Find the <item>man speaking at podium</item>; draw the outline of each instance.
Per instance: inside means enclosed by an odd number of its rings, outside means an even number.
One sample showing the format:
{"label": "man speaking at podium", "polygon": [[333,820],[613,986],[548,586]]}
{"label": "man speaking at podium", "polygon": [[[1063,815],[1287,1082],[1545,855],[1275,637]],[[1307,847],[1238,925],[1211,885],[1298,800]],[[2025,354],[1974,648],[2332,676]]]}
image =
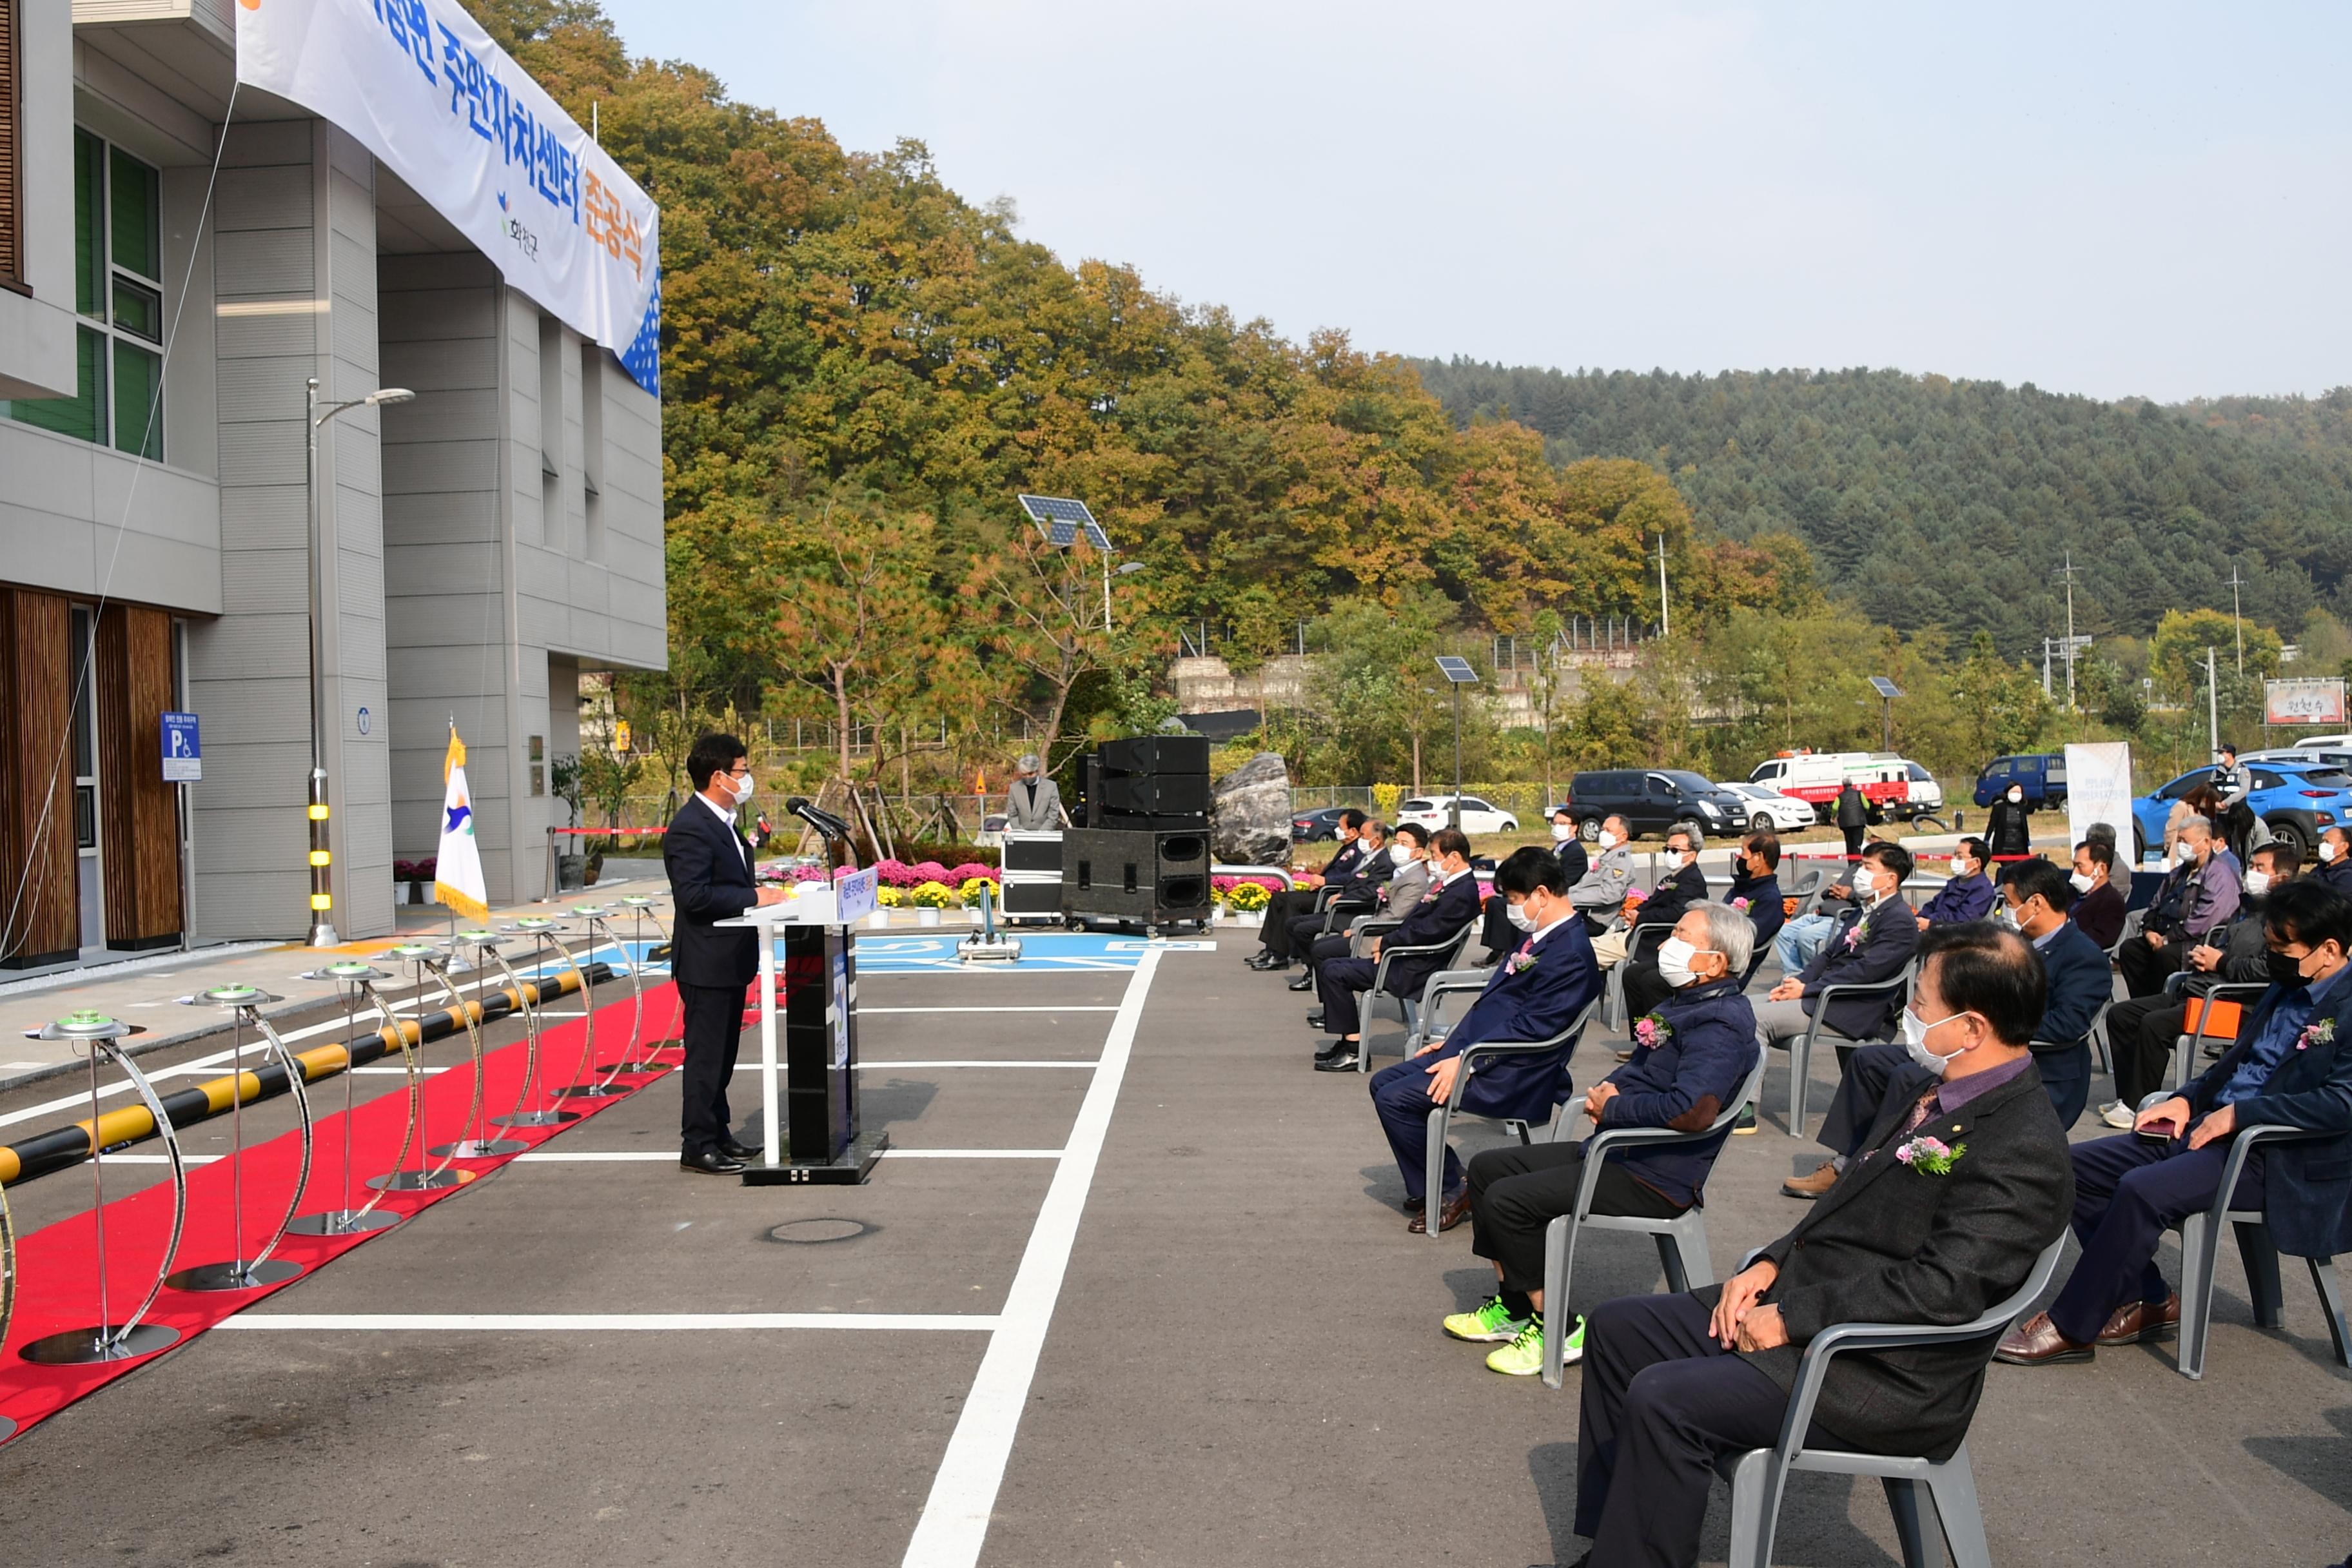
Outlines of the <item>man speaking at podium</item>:
{"label": "man speaking at podium", "polygon": [[729,734],[708,734],[696,742],[688,757],[688,777],[698,792],[673,818],[665,836],[663,858],[674,901],[673,977],[681,1000],[683,1047],[680,1166],[688,1170],[720,1174],[740,1173],[747,1158],[761,1152],[733,1138],[727,1090],[736,1065],[746,990],[758,972],[758,931],[717,928],[715,922],[739,917],[753,907],[782,901],[782,889],[756,887],[751,847],[735,826],[735,814],[754,790],[742,742]]}

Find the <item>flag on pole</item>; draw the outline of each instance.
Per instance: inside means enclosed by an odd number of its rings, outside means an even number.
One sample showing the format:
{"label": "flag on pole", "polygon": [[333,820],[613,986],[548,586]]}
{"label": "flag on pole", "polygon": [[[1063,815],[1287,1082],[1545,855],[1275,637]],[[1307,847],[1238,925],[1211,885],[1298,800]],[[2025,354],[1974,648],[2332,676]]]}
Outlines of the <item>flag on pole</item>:
{"label": "flag on pole", "polygon": [[445,801],[436,873],[435,900],[476,922],[488,920],[486,884],[479,858],[464,767],[466,750],[452,723],[445,766]]}

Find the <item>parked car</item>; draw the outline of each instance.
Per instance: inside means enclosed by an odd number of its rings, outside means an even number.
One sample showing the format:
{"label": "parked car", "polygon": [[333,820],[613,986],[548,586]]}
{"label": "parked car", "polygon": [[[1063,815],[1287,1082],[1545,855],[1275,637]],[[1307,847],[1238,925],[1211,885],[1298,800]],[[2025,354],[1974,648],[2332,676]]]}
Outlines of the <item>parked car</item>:
{"label": "parked car", "polygon": [[2021,788],[2026,805],[2035,809],[2063,805],[2066,797],[2066,772],[2063,753],[2006,754],[1987,763],[1977,779],[1972,799],[1977,806],[1988,808],[2014,784]]}
{"label": "parked car", "polygon": [[[1460,797],[1460,828],[1468,835],[1516,832],[1519,826],[1515,816],[1481,799],[1465,795]],[[1450,826],[1454,795],[1445,795],[1409,798],[1402,803],[1397,813],[1397,823],[1413,823],[1433,829]]]}
{"label": "parked car", "polygon": [[[2309,858],[2323,830],[2352,822],[2352,774],[2326,762],[2292,763],[2241,758],[2251,775],[2252,790],[2246,802],[2274,837],[2301,858]],[[2144,860],[2150,846],[2161,847],[2165,823],[2175,801],[2199,784],[2210,782],[2216,770],[2208,766],[2193,769],[2133,803],[2135,863]]]}
{"label": "parked car", "polygon": [[1334,806],[1295,815],[1292,823],[1293,842],[1336,841],[1341,817],[1345,811],[1355,808]]}
{"label": "parked car", "polygon": [[1765,784],[1718,781],[1717,787],[1740,796],[1748,803],[1748,826],[1751,831],[1792,832],[1817,826],[1816,809],[1811,803],[1790,797]]}
{"label": "parked car", "polygon": [[2249,764],[2264,762],[2296,765],[2321,763],[2352,773],[2352,744],[2320,746],[2313,746],[2299,742],[2294,747],[2269,749],[2241,754],[2240,763]]}
{"label": "parked car", "polygon": [[1606,770],[1577,773],[1570,783],[1570,802],[1580,837],[1595,839],[1602,817],[1612,815],[1624,816],[1635,835],[1664,834],[1678,827],[1694,828],[1710,838],[1747,829],[1756,803],[1688,770]]}

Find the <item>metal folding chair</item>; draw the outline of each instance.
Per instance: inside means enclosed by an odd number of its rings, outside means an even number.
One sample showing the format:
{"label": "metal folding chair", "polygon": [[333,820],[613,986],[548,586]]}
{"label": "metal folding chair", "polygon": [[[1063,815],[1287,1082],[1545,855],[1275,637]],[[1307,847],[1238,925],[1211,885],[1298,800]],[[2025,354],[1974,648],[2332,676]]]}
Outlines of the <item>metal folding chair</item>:
{"label": "metal folding chair", "polygon": [[[1876,983],[1824,985],[1816,994],[1818,1003],[1806,1031],[1791,1048],[1789,1131],[1792,1136],[1802,1136],[1804,1128],[1810,1063],[1816,1039],[1822,1031],[1832,1000],[1841,997],[1890,995],[1898,1006],[1907,1002],[1908,989],[1916,969],[1916,959],[1893,978]],[[1832,1030],[1839,1039],[1846,1037]]]}
{"label": "metal folding chair", "polygon": [[1606,1026],[1613,1030],[1625,1027],[1624,975],[1627,968],[1642,957],[1645,950],[1661,946],[1672,934],[1673,925],[1656,922],[1646,925],[1636,925],[1629,931],[1626,957],[1605,973],[1602,1018]]}
{"label": "metal folding chair", "polygon": [[1563,1386],[1567,1312],[1576,1241],[1584,1229],[1650,1234],[1656,1247],[1669,1290],[1677,1292],[1715,1282],[1701,1203],[1669,1219],[1592,1213],[1591,1206],[1605,1157],[1620,1149],[1668,1147],[1726,1135],[1744,1107],[1760,1094],[1768,1058],[1759,1047],[1757,1060],[1739,1088],[1706,1129],[1687,1133],[1669,1128],[1614,1128],[1597,1131],[1588,1142],[1573,1211],[1550,1220],[1545,1237],[1545,1300],[1543,1381],[1554,1389]]}
{"label": "metal folding chair", "polygon": [[[1561,1049],[1562,1074],[1599,1003],[1595,997],[1561,1030],[1546,1040],[1528,1042],[1501,1040],[1473,1043],[1459,1054],[1460,1066],[1448,1100],[1432,1108],[1427,1118],[1428,1140],[1425,1151],[1425,1231],[1433,1237],[1439,1235],[1439,1212],[1444,1201],[1443,1185],[1444,1160],[1450,1125],[1478,1062],[1492,1058],[1537,1055]],[[1507,1121],[1524,1144],[1533,1141],[1527,1123]],[[1567,1121],[1564,1106],[1556,1106],[1555,1125]]]}
{"label": "metal folding chair", "polygon": [[1929,1523],[1938,1523],[1955,1568],[1991,1568],[1967,1442],[1947,1460],[1811,1448],[1804,1443],[1823,1384],[1835,1355],[1951,1344],[1997,1337],[2041,1294],[2053,1272],[2066,1238],[2063,1232],[2040,1254],[2021,1289],[1969,1323],[1945,1328],[1911,1324],[1837,1323],[1816,1333],[1804,1348],[1779,1442],[1769,1448],[1756,1448],[1717,1466],[1732,1485],[1729,1568],[1768,1568],[1789,1471],[1797,1470],[1878,1477],[1884,1484],[1907,1568],[1927,1568]]}
{"label": "metal folding chair", "polygon": [[1377,963],[1372,985],[1363,997],[1360,1008],[1360,1037],[1357,1050],[1359,1073],[1370,1073],[1371,1027],[1379,1003],[1385,1001],[1396,1005],[1409,1042],[1417,1031],[1418,1006],[1414,998],[1386,990],[1392,960],[1408,956],[1436,956],[1441,972],[1454,966],[1479,923],[1475,916],[1463,924],[1454,935],[1433,942],[1393,949],[1384,944]]}
{"label": "metal folding chair", "polygon": [[2175,1090],[2197,1075],[2201,1049],[2208,1041],[2218,1042],[2235,1037],[2223,1037],[2210,1032],[2216,1002],[2237,1002],[2242,1012],[2269,990],[2268,982],[2217,982],[2202,992],[2192,993],[2189,988],[2189,980],[2200,977],[2184,971],[2166,977],[2165,994],[2175,1001],[2185,1002],[2194,996],[2202,998],[2207,1005],[2200,1008],[2196,1031],[2176,1035],[2171,1067],[2171,1085]]}

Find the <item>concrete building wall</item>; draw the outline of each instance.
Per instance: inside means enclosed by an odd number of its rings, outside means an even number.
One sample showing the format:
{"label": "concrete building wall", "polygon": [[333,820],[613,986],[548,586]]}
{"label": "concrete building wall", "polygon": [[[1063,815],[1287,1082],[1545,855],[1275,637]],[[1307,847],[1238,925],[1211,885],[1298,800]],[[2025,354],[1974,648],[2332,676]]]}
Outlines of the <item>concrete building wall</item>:
{"label": "concrete building wall", "polygon": [[[22,278],[28,293],[0,288],[0,398],[74,395],[76,378],[74,316],[74,211],[72,187],[71,18],[68,0],[27,0],[20,7],[18,28],[22,165],[20,171]],[[0,471],[7,471],[7,456],[0,452]]]}

